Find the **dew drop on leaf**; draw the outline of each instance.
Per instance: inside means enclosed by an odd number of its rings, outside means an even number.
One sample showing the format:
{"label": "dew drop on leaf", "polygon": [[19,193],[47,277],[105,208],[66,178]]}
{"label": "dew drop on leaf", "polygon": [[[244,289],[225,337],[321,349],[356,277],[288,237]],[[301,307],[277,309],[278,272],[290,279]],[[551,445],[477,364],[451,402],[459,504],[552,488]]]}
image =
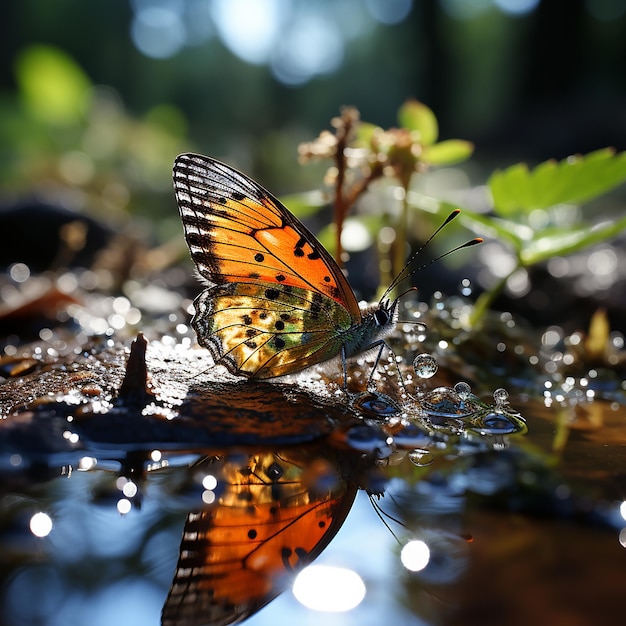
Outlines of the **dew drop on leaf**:
{"label": "dew drop on leaf", "polygon": [[462,400],[468,399],[471,394],[471,388],[469,384],[465,382],[459,382],[454,385],[454,390]]}
{"label": "dew drop on leaf", "polygon": [[420,467],[428,466],[432,463],[434,459],[432,455],[429,451],[417,449],[412,451],[408,454],[408,458],[413,465]]}
{"label": "dew drop on leaf", "polygon": [[423,353],[416,356],[413,362],[413,366],[418,377],[423,378],[430,378],[438,371],[438,364],[435,357],[427,353]]}
{"label": "dew drop on leaf", "polygon": [[509,395],[507,390],[503,388],[499,388],[494,391],[493,396],[495,401],[497,405],[507,404]]}

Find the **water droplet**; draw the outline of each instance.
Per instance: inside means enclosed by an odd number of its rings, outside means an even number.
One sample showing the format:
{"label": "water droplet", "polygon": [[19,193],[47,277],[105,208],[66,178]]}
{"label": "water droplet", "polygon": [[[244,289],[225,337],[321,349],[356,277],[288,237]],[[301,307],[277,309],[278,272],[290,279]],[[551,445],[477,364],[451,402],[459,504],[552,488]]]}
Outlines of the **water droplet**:
{"label": "water droplet", "polygon": [[425,411],[428,418],[432,420],[437,417],[465,417],[474,413],[482,407],[473,395],[468,399],[463,398],[454,390],[447,387],[439,387],[424,395],[420,403],[421,408]]}
{"label": "water droplet", "polygon": [[384,394],[376,392],[364,392],[355,399],[353,403],[356,408],[377,416],[385,416],[394,415],[400,412],[400,409],[394,401]]}
{"label": "water droplet", "polygon": [[465,382],[459,382],[454,385],[454,390],[463,401],[469,398],[471,394],[471,388],[469,384]]}
{"label": "water droplet", "polygon": [[421,378],[430,378],[438,371],[438,364],[436,358],[427,353],[423,353],[416,356],[413,362],[413,366],[417,375]]}
{"label": "water droplet", "polygon": [[424,467],[430,465],[434,460],[433,455],[429,451],[417,449],[412,451],[408,454],[408,458],[413,465],[420,467]]}
{"label": "water droplet", "polygon": [[496,412],[492,412],[482,417],[477,428],[482,435],[501,435],[512,434],[519,431],[520,428],[504,414]]}
{"label": "water droplet", "polygon": [[352,427],[345,433],[345,443],[354,450],[371,452],[384,447],[388,447],[385,435],[379,429],[364,424]]}
{"label": "water droplet", "polygon": [[493,396],[495,401],[497,405],[507,404],[509,395],[507,390],[503,388],[499,388],[494,391]]}
{"label": "water droplet", "polygon": [[434,440],[433,436],[423,430],[413,423],[407,423],[397,432],[393,433],[393,439],[396,446],[405,449],[417,448],[418,446],[422,446],[426,447],[433,444]]}

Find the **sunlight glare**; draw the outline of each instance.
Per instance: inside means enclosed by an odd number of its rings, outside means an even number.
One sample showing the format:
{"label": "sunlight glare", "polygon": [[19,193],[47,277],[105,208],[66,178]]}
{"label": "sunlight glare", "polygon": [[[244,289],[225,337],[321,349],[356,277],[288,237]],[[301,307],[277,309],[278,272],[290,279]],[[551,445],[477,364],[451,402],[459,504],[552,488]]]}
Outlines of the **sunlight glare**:
{"label": "sunlight glare", "polygon": [[430,550],[425,542],[420,540],[414,540],[407,543],[402,549],[400,557],[402,563],[408,570],[416,572],[422,570],[427,566],[430,559]]}
{"label": "sunlight glare", "polygon": [[214,475],[208,474],[203,477],[202,483],[203,487],[207,490],[214,490],[217,486],[218,482],[216,477]]}
{"label": "sunlight glare", "polygon": [[31,517],[30,524],[30,529],[33,534],[38,537],[45,537],[51,532],[53,525],[51,518],[47,514],[42,512],[38,512]]}
{"label": "sunlight glare", "polygon": [[344,222],[344,226],[341,235],[341,242],[343,249],[349,252],[356,252],[365,250],[372,245],[372,238],[369,232],[362,222],[355,219],[348,219]]}
{"label": "sunlight glare", "polygon": [[400,23],[407,17],[411,10],[413,5],[413,0],[365,0],[365,5],[369,13],[379,22],[390,25]]}
{"label": "sunlight glare", "polygon": [[344,54],[344,42],[337,25],[323,14],[308,13],[299,15],[297,20],[293,22],[287,32],[283,33],[271,62],[272,72],[277,79],[285,84],[294,85],[302,84],[319,74],[330,74],[339,68],[343,60]]}
{"label": "sunlight glare", "polygon": [[277,0],[214,0],[212,7],[212,16],[218,32],[225,46],[229,48],[233,53],[248,63],[261,64],[267,62],[280,37],[285,18],[290,13],[292,2],[285,0],[281,2]]}
{"label": "sunlight glare", "polygon": [[536,9],[539,2],[539,0],[494,0],[494,3],[501,11],[510,15],[523,15],[530,13]]}
{"label": "sunlight glare", "polygon": [[348,611],[359,605],[365,597],[366,590],[365,585],[359,575],[352,570],[333,566],[313,565],[302,570],[294,581],[293,590],[294,595],[301,604],[313,610],[330,612],[335,611]]}
{"label": "sunlight glare", "polygon": [[125,515],[129,513],[132,507],[132,506],[131,502],[127,499],[123,498],[117,501],[117,508],[118,512],[122,515]]}
{"label": "sunlight glare", "polygon": [[162,59],[172,57],[184,46],[186,38],[186,31],[180,16],[171,8],[151,6],[139,10],[134,16],[131,26],[131,37],[135,47],[146,56],[153,58]]}

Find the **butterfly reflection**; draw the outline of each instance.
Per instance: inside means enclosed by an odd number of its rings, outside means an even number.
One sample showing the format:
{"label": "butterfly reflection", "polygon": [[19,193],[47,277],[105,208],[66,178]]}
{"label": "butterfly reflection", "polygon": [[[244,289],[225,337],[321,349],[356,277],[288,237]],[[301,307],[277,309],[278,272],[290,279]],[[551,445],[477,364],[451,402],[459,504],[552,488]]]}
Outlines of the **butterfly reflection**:
{"label": "butterfly reflection", "polygon": [[203,459],[194,467],[196,480],[204,486],[203,500],[207,503],[202,509],[189,514],[185,524],[175,576],[162,613],[162,626],[223,625],[238,622],[256,612],[285,589],[296,571],[312,562],[326,547],[341,527],[354,501],[357,490],[356,484],[346,478],[328,449],[315,446],[284,451],[234,452]]}

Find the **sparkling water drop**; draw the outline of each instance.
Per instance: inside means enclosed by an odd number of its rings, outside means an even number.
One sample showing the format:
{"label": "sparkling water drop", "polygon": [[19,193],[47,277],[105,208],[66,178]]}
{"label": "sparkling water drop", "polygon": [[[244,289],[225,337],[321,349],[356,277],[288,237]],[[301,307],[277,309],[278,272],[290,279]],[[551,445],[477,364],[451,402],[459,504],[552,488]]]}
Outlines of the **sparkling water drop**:
{"label": "sparkling water drop", "polygon": [[413,362],[413,366],[418,377],[423,378],[430,378],[438,371],[438,364],[435,357],[427,353],[423,353],[416,356]]}
{"label": "sparkling water drop", "polygon": [[469,384],[465,382],[459,382],[454,385],[454,390],[462,400],[466,400],[470,397],[471,393],[471,388]]}
{"label": "sparkling water drop", "polygon": [[384,394],[376,392],[362,392],[353,402],[354,406],[363,411],[376,416],[382,416],[384,417],[400,413],[400,409],[392,399]]}
{"label": "sparkling water drop", "polygon": [[503,388],[499,388],[494,391],[493,396],[495,401],[497,405],[507,404],[509,395],[507,390]]}
{"label": "sparkling water drop", "polygon": [[434,460],[433,456],[429,451],[417,449],[412,451],[408,454],[408,458],[413,465],[420,467],[424,467],[430,465]]}

